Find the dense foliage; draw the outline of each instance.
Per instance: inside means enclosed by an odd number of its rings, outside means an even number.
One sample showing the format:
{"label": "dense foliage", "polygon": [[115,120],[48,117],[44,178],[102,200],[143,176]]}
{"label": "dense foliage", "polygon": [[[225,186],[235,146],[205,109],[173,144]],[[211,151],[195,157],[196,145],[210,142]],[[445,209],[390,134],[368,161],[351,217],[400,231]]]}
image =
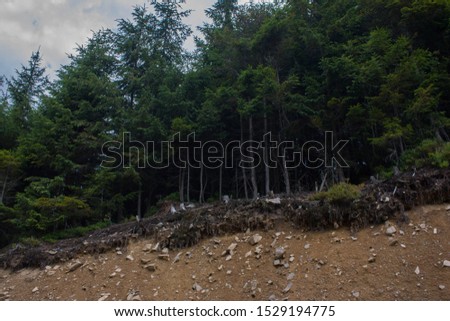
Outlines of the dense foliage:
{"label": "dense foliage", "polygon": [[[250,198],[275,192],[289,193],[319,189],[344,181],[359,183],[373,176],[392,175],[394,168],[403,169],[422,166],[448,167],[450,159],[450,3],[446,0],[291,0],[284,4],[258,4],[239,6],[234,0],[220,0],[206,12],[210,20],[200,27],[203,37],[196,39],[197,50],[188,54],[182,46],[192,32],[182,19],[190,14],[174,3],[154,2],[149,6],[135,6],[131,20],[120,19],[115,30],[99,30],[70,57],[70,63],[59,70],[56,81],[50,82],[42,65],[39,51],[10,79],[0,78],[0,246],[23,237],[39,237],[77,228],[122,221],[130,217],[151,215],[156,203],[168,196],[184,202],[214,200],[226,194],[236,198]],[[341,152],[349,167],[334,161],[329,167],[317,166],[307,158],[302,166],[288,168],[289,154],[275,155],[272,168],[247,157],[228,154],[226,161],[233,166],[170,166],[159,169],[141,165],[150,159],[155,162],[173,156],[183,160],[201,157],[196,151],[174,156],[159,142],[183,140],[192,132],[199,141],[240,142],[251,140],[262,141],[266,132],[278,143],[292,141],[297,152],[305,142],[312,140],[322,142],[330,130],[336,140],[350,140]],[[124,161],[120,166],[100,166],[105,159],[102,149],[107,141],[124,142],[124,137],[129,139],[114,152]],[[145,152],[139,142],[156,142],[156,148]],[[260,149],[260,160],[269,161],[266,149]],[[348,192],[346,185],[338,185],[335,192]],[[253,166],[246,169],[237,166],[241,161]],[[324,151],[317,148],[315,158],[323,156]]]}

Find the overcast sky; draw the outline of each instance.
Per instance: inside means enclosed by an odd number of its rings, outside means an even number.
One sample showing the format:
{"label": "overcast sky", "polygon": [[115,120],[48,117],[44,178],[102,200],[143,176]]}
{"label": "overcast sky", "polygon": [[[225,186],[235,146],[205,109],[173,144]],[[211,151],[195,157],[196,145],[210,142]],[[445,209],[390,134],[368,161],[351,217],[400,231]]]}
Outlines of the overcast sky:
{"label": "overcast sky", "polygon": [[[91,30],[97,31],[102,28],[115,28],[117,18],[131,18],[132,6],[145,4],[147,0],[0,0],[0,75],[12,76],[15,69],[19,69],[22,64],[26,64],[32,52],[40,47],[48,74],[52,74],[68,61],[66,53],[71,53],[77,44],[83,44],[91,34]],[[194,10],[186,23],[190,25],[193,30],[205,19],[204,10],[212,5],[215,0],[186,0],[183,8]],[[186,47],[193,47],[191,40]]]}

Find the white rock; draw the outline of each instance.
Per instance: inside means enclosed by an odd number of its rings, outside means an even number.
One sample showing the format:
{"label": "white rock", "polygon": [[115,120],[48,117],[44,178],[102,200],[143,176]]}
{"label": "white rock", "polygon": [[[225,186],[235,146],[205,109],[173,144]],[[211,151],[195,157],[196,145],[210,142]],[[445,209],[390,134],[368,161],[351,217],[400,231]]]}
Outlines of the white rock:
{"label": "white rock", "polygon": [[262,240],[262,236],[258,235],[260,234],[256,234],[252,236],[251,236],[248,241],[249,244],[253,246],[257,244]]}
{"label": "white rock", "polygon": [[35,293],[39,291],[39,289],[40,288],[36,287],[34,289],[33,287],[32,293]]}
{"label": "white rock", "polygon": [[277,205],[281,204],[281,200],[278,196],[277,198],[270,199],[266,199],[266,202],[270,204],[274,204]]}
{"label": "white rock", "polygon": [[290,281],[287,286],[284,288],[282,292],[285,293],[289,292],[291,289],[293,285],[292,281],[291,283]]}
{"label": "white rock", "polygon": [[275,254],[275,258],[276,260],[283,259],[285,254],[285,249],[282,247],[278,247],[277,249],[276,247]]}
{"label": "white rock", "polygon": [[310,247],[310,244],[305,244],[304,248],[307,249],[311,248]]}
{"label": "white rock", "polygon": [[444,260],[443,265],[445,267],[450,267],[450,261],[446,260]]}
{"label": "white rock", "polygon": [[396,233],[396,228],[393,226],[389,226],[386,230],[386,235],[391,236],[395,233]]}
{"label": "white rock", "polygon": [[415,270],[415,274],[419,275],[420,274],[420,270],[418,266],[417,266]]}
{"label": "white rock", "polygon": [[130,261],[134,261],[134,259],[132,255],[128,255],[126,258],[126,260]]}

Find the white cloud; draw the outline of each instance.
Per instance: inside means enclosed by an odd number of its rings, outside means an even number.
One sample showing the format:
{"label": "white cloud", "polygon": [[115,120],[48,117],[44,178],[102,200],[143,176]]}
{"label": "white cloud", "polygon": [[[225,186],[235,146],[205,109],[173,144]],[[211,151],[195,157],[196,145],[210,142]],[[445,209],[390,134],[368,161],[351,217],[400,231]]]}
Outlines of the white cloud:
{"label": "white cloud", "polygon": [[[73,53],[77,43],[82,45],[93,32],[103,28],[115,28],[117,18],[129,18],[134,5],[145,3],[145,0],[45,0],[38,1],[32,0],[0,0],[0,49],[0,75],[4,74],[10,76],[21,64],[25,64],[31,55],[32,51],[36,51],[40,47],[48,73],[53,74],[63,64],[68,62],[67,53]],[[204,20],[204,10],[213,4],[215,0],[186,0],[184,8],[194,10],[191,15],[186,21],[193,29]],[[192,41],[187,45],[192,47]]]}

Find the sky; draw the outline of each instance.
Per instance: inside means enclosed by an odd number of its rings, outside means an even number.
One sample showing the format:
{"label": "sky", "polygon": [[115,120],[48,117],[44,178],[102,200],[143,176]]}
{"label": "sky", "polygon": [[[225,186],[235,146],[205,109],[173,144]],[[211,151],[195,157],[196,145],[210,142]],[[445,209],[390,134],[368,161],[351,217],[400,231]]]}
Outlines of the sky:
{"label": "sky", "polygon": [[[115,29],[117,19],[130,18],[133,6],[145,4],[147,0],[13,0],[0,0],[0,74],[9,77],[14,74],[15,69],[20,69],[22,64],[26,65],[33,51],[40,49],[47,72],[52,78],[61,65],[68,63],[67,53],[73,53],[78,43],[82,45],[93,32],[103,28],[101,27]],[[193,30],[205,20],[204,10],[212,6],[215,0],[185,0],[182,8],[194,10],[185,21]],[[193,40],[186,43],[186,48],[193,49]]]}

